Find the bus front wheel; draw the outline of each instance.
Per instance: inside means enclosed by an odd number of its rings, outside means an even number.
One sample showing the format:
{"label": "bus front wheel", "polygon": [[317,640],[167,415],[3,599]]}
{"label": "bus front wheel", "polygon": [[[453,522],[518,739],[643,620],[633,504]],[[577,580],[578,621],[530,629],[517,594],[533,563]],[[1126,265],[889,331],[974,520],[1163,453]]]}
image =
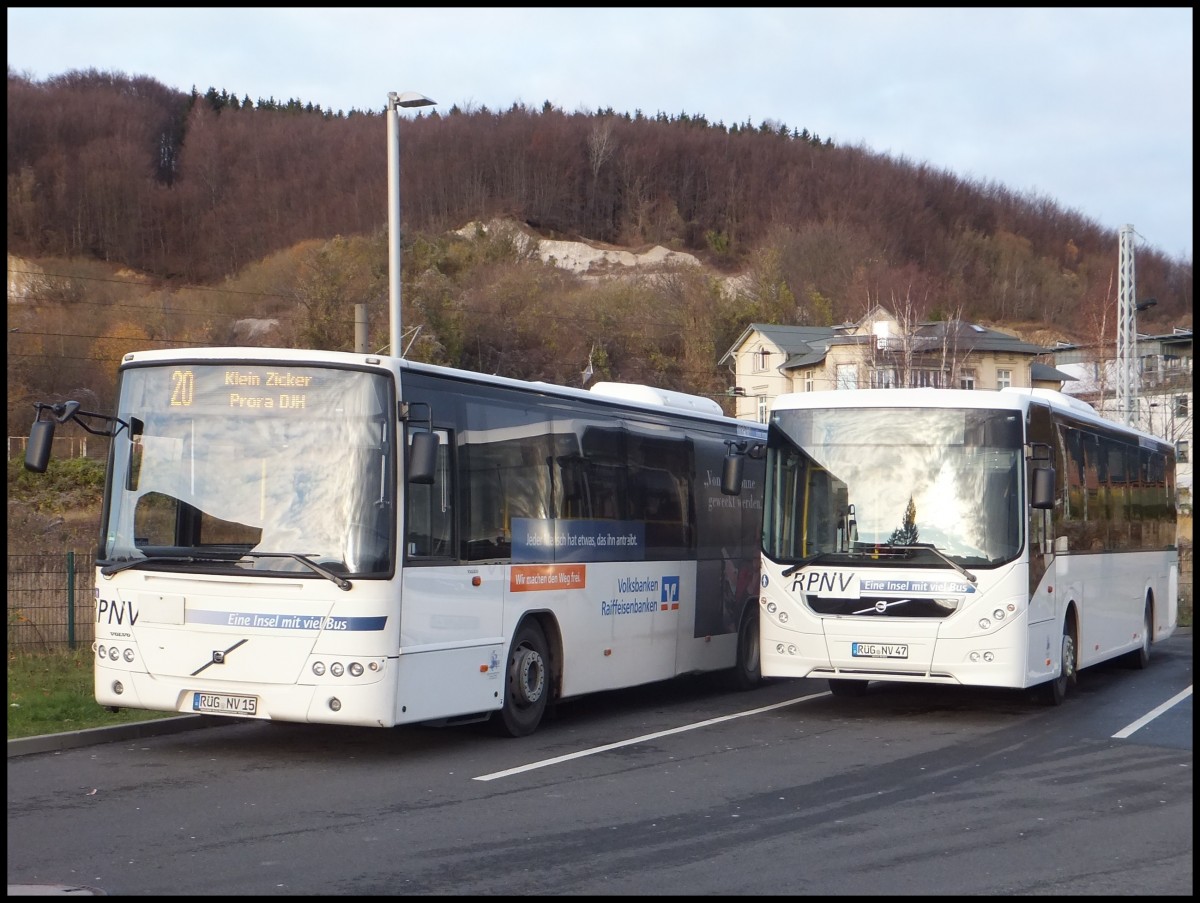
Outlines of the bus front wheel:
{"label": "bus front wheel", "polygon": [[1042,685],[1042,694],[1043,700],[1047,705],[1057,706],[1062,704],[1066,697],[1069,687],[1075,684],[1077,680],[1075,638],[1069,621],[1064,624],[1061,646],[1059,674],[1052,680]]}
{"label": "bus front wheel", "polygon": [[544,633],[536,621],[529,620],[522,624],[514,637],[506,663],[504,698],[502,708],[493,715],[492,723],[497,732],[504,736],[517,737],[529,735],[536,730],[544,714],[551,691],[551,682],[548,648]]}

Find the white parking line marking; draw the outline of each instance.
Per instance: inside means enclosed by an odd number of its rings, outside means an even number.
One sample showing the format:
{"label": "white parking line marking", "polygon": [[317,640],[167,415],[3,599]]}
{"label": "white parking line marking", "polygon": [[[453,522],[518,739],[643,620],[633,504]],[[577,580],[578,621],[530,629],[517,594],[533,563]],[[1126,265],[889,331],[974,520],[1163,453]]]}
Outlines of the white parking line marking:
{"label": "white parking line marking", "polygon": [[638,737],[536,762],[472,778],[478,781],[489,781],[553,765],[674,734],[686,732],[719,723],[769,711],[828,695],[828,690],[755,709],[711,719]]}
{"label": "white parking line marking", "polygon": [[1123,739],[1128,737],[1136,731],[1178,703],[1192,694],[1193,689],[1190,684],[1187,688],[1135,721],[1125,727],[1112,736],[1117,739]]}

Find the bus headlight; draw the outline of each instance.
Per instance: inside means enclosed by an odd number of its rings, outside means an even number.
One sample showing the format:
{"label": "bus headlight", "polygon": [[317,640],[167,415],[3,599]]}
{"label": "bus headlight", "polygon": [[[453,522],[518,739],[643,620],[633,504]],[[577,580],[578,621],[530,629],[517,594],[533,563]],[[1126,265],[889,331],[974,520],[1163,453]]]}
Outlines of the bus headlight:
{"label": "bus headlight", "polygon": [[991,621],[986,618],[981,618],[979,622],[980,629],[988,630],[991,626]]}
{"label": "bus headlight", "polygon": [[359,677],[363,675],[364,669],[361,663],[353,662],[349,666],[349,672],[352,677]]}
{"label": "bus headlight", "polygon": [[325,675],[326,667],[323,662],[317,661],[312,664],[312,670],[315,675],[319,677]]}
{"label": "bus headlight", "polygon": [[132,663],[134,659],[134,652],[132,648],[126,648],[124,651],[122,656],[125,662]]}
{"label": "bus headlight", "polygon": [[341,677],[344,672],[344,666],[339,662],[333,662],[330,667],[330,674],[334,677]]}

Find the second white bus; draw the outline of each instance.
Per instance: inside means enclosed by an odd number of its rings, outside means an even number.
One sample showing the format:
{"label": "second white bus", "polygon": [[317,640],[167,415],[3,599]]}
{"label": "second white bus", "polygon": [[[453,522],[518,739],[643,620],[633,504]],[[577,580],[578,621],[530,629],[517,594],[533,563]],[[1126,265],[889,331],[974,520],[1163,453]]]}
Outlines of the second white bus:
{"label": "second white bus", "polygon": [[1153,643],[1171,636],[1177,621],[1178,559],[1175,543],[1174,448],[1158,438],[1101,418],[1086,404],[1049,390],[1009,389],[994,392],[919,388],[813,392],[780,396],[772,406],[768,439],[760,625],[763,676],[826,678],[835,695],[861,695],[871,681],[905,681],[1005,688],[1037,687],[1048,703],[1061,704],[1080,669],[1120,656],[1136,667],[1147,665]]}

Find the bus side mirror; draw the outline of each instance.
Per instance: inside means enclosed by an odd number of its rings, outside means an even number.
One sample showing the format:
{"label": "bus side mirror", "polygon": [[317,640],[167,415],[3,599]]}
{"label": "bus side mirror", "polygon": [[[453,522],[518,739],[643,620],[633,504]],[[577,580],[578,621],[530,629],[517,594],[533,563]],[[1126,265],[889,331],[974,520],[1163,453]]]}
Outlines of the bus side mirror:
{"label": "bus side mirror", "polygon": [[1054,508],[1055,486],[1055,471],[1053,467],[1040,467],[1034,469],[1032,473],[1032,492],[1031,507],[1035,509],[1050,509]]}
{"label": "bus side mirror", "polygon": [[743,463],[743,457],[735,452],[725,456],[721,484],[721,492],[726,495],[739,495],[741,491]]}
{"label": "bus side mirror", "polygon": [[437,457],[439,442],[438,436],[432,432],[417,432],[412,434],[408,470],[408,482],[416,484],[432,484],[436,473]]}
{"label": "bus side mirror", "polygon": [[55,428],[55,420],[38,420],[32,424],[27,442],[25,461],[24,466],[26,470],[36,473],[42,473],[46,471],[51,454],[52,444]]}

